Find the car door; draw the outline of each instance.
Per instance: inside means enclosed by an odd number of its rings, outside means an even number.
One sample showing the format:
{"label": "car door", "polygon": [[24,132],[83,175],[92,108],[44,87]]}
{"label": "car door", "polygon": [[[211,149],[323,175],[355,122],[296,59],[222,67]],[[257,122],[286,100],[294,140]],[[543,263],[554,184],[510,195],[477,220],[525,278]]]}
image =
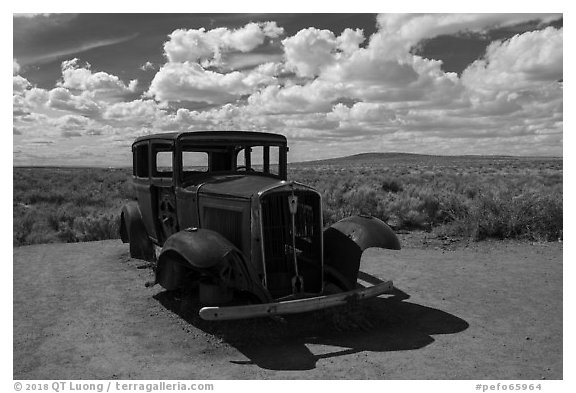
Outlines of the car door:
{"label": "car door", "polygon": [[153,140],[151,143],[151,178],[150,185],[151,205],[156,237],[158,243],[162,245],[168,237],[179,230],[176,207],[177,207],[174,189],[174,140]]}
{"label": "car door", "polygon": [[144,140],[133,145],[133,187],[147,234],[151,237],[153,241],[157,241],[156,228],[156,224],[154,219],[150,176],[151,172],[150,163],[150,140]]}

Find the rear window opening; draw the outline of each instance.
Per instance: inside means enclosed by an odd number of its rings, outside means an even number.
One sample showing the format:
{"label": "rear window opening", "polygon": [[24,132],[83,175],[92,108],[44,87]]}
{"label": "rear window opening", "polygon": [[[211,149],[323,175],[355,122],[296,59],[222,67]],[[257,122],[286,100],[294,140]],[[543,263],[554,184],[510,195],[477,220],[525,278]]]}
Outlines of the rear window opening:
{"label": "rear window opening", "polygon": [[147,142],[143,142],[134,146],[133,151],[133,175],[137,177],[144,178],[149,178],[149,159],[148,161],[149,143]]}

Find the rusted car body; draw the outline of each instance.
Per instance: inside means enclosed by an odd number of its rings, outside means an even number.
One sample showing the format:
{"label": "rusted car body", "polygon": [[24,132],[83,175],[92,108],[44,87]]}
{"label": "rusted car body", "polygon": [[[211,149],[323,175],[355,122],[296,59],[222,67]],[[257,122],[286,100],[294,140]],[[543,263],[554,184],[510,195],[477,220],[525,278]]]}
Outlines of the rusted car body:
{"label": "rusted car body", "polygon": [[[323,225],[321,196],[319,192],[303,184],[287,180],[287,142],[285,136],[269,133],[233,131],[156,134],[138,138],[133,145],[133,182],[137,200],[122,207],[120,229],[122,241],[129,242],[131,257],[156,261],[155,282],[168,290],[197,287],[201,305],[200,316],[205,319],[234,319],[311,311],[383,294],[392,290],[392,281],[387,281],[368,287],[358,286],[357,281],[361,255],[366,248],[377,247],[400,250],[399,240],[387,224],[371,216],[354,216],[344,219],[325,229]],[[238,298],[247,303],[238,305]]]}

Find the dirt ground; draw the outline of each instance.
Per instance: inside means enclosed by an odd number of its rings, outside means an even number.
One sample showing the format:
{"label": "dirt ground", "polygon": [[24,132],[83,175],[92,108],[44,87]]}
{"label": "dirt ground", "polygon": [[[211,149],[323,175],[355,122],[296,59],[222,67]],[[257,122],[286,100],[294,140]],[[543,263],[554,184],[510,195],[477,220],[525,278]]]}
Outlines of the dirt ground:
{"label": "dirt ground", "polygon": [[27,246],[14,249],[13,307],[14,311],[14,379],[539,379],[562,379],[562,281],[562,244],[490,241],[470,244],[435,239],[429,242],[423,234],[404,234],[401,239],[405,248],[399,251],[371,249],[365,252],[361,267],[363,280],[376,282],[380,279],[392,279],[397,289],[392,297],[372,299],[353,311],[350,307],[286,317],[282,320],[263,319],[229,322],[205,322],[197,316],[198,305],[189,299],[168,294],[158,286],[147,288],[143,284],[152,278],[152,272],[147,263],[129,258],[128,246],[118,241]]}

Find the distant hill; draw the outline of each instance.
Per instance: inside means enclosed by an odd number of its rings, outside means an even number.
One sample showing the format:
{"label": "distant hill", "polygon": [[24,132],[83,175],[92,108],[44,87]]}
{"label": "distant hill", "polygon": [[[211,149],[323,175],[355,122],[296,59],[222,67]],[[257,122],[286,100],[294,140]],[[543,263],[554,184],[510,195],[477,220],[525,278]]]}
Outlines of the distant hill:
{"label": "distant hill", "polygon": [[492,162],[497,161],[515,161],[519,162],[524,161],[552,161],[562,160],[562,157],[530,157],[526,156],[482,155],[468,155],[452,156],[430,155],[408,153],[388,152],[362,153],[348,156],[319,160],[307,161],[290,163],[289,165],[296,166],[318,166],[378,164],[403,163],[428,163],[432,164],[436,163],[486,161]]}
{"label": "distant hill", "polygon": [[372,163],[376,161],[405,160],[420,160],[431,156],[417,154],[392,152],[382,153],[373,152],[371,153],[362,153],[348,156],[326,159],[291,163],[295,165],[301,164],[306,165],[336,165],[344,163]]}

